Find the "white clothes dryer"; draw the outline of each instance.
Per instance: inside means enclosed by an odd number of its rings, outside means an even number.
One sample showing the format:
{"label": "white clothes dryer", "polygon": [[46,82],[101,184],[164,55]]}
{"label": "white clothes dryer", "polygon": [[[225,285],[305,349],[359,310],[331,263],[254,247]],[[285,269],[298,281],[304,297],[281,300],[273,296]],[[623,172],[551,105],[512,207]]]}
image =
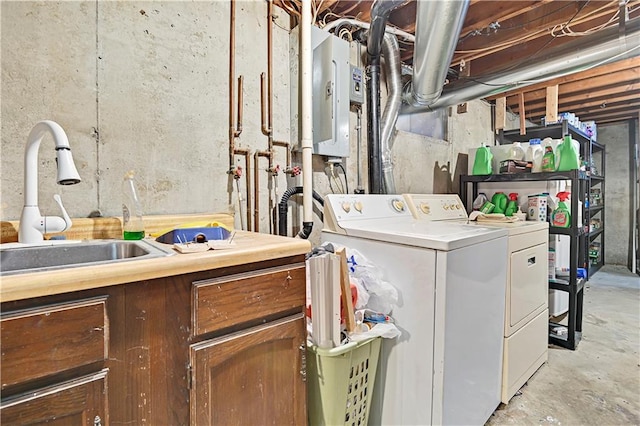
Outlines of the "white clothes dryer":
{"label": "white clothes dryer", "polygon": [[[492,227],[504,229],[508,232],[508,250],[504,253],[507,270],[504,329],[504,344],[501,401],[506,404],[529,379],[548,360],[548,223],[536,221],[520,221],[509,223],[469,222],[465,211],[459,214],[459,222],[482,227]],[[415,219],[429,221],[434,220],[434,205],[441,204],[445,206],[456,205],[461,202],[458,196],[454,194],[443,195],[437,194],[404,194],[405,200]]]}
{"label": "white clothes dryer", "polygon": [[418,221],[413,218],[401,195],[329,195],[325,198],[323,240],[358,250],[384,272],[384,278],[398,289],[399,303],[391,314],[402,334],[398,339],[384,340],[372,399],[370,424],[418,425],[431,424],[467,425],[484,424],[500,402],[503,344],[504,309],[507,269],[504,257],[507,247],[507,231],[500,229],[468,225],[444,218],[435,222]]}

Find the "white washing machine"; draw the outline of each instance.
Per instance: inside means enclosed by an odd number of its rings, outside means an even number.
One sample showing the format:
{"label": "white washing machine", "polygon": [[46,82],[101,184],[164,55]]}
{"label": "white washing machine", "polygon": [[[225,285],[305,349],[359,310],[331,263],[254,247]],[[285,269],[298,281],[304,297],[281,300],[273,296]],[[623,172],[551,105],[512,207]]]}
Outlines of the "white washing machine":
{"label": "white washing machine", "polygon": [[[337,243],[359,251],[383,271],[385,279],[397,288],[399,295],[398,307],[391,313],[402,334],[398,339],[384,339],[371,403],[370,424],[407,425],[432,424],[469,425],[484,424],[500,402],[503,344],[504,312],[507,267],[503,254],[507,249],[507,232],[502,229],[472,226],[445,219],[435,222],[418,221],[413,218],[401,195],[329,195],[325,199],[323,241]],[[464,211],[460,202],[457,211]]]}
{"label": "white washing machine", "polygon": [[[484,223],[469,222],[482,227],[490,226],[508,230],[508,248],[505,253],[507,266],[507,281],[505,305],[504,334],[504,344],[501,401],[506,404],[548,358],[548,222],[520,221],[511,223]],[[434,220],[433,204],[454,205],[461,201],[456,195],[410,194],[405,194],[404,197],[414,217],[420,220]],[[467,223],[467,216],[465,212],[460,214],[460,222]]]}

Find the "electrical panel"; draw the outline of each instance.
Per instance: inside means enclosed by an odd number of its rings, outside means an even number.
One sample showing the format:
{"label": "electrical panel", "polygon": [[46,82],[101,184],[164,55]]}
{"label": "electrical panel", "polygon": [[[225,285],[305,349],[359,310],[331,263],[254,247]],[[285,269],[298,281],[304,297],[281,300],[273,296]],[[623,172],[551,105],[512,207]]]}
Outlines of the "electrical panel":
{"label": "electrical panel", "polygon": [[[349,119],[350,93],[353,79],[350,67],[350,48],[348,42],[314,26],[312,32],[313,64],[312,68],[313,84],[312,114],[313,120],[313,140],[314,154],[336,157],[349,157]],[[360,92],[363,87],[360,83]]]}
{"label": "electrical panel", "polygon": [[364,102],[364,94],[363,73],[363,69],[352,65],[350,68],[350,102],[354,104],[362,105]]}

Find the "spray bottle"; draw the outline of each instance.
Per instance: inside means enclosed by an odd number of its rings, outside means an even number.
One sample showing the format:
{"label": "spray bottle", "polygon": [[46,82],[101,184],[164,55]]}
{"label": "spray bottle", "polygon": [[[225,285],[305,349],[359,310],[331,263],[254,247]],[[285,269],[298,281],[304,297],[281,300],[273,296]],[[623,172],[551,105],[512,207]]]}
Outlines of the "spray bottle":
{"label": "spray bottle", "polygon": [[551,218],[551,225],[557,227],[566,228],[570,227],[571,223],[571,218],[569,209],[564,202],[569,198],[570,194],[569,192],[564,191],[558,193],[557,196],[559,200],[558,205],[555,210],[553,210]]}
{"label": "spray bottle", "polygon": [[509,201],[506,207],[505,214],[505,216],[513,216],[518,210],[518,203],[517,205],[518,198],[518,194],[516,193],[511,193],[507,196],[509,197]]}

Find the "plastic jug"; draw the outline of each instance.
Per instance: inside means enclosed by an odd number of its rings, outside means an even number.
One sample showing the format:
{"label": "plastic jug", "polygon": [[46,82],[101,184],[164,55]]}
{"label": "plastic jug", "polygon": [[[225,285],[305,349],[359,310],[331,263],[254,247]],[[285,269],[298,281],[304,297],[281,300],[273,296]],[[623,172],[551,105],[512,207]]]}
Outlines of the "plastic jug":
{"label": "plastic jug", "polygon": [[523,160],[525,156],[525,154],[524,150],[519,142],[514,142],[511,146],[510,148],[509,155],[508,159],[515,160]]}
{"label": "plastic jug", "polygon": [[529,146],[525,155],[525,160],[532,162],[532,172],[542,172],[542,158],[544,154],[544,150],[542,148],[541,141],[538,137],[534,139],[530,139]]}
{"label": "plastic jug", "polygon": [[564,138],[562,143],[558,146],[557,150],[559,154],[557,169],[559,171],[566,171],[575,170],[579,168],[580,164],[578,151],[572,141],[571,136],[567,135]]}
{"label": "plastic jug", "polygon": [[498,192],[493,195],[491,202],[494,206],[493,213],[499,213],[504,214],[506,210],[507,200],[507,195],[502,192]]}
{"label": "plastic jug", "polygon": [[476,151],[472,173],[474,175],[488,175],[492,174],[492,161],[493,155],[488,147],[483,145]]}

